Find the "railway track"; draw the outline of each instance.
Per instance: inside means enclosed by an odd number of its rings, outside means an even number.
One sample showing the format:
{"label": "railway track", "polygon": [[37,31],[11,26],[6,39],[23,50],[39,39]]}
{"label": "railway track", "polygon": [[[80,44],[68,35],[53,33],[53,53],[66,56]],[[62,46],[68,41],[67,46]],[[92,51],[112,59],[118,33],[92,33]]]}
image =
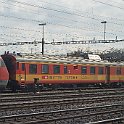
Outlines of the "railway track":
{"label": "railway track", "polygon": [[120,94],[124,94],[124,89],[120,88],[122,89],[113,89],[107,90],[109,89],[105,90],[100,89],[98,90],[78,90],[74,91],[76,90],[72,91],[55,91],[57,92],[53,91],[55,92],[52,91],[51,93],[49,92],[42,92],[37,94],[29,93],[25,93],[9,94],[1,94],[0,96],[0,100],[1,104],[3,101],[4,103],[6,102],[10,102],[14,101],[12,102],[25,101],[31,101],[33,98],[33,100],[37,100],[41,99],[39,100],[52,99],[57,99],[61,98],[59,99],[66,98],[72,98],[87,97],[100,96],[109,95]]}
{"label": "railway track", "polygon": [[[85,123],[92,124],[102,123],[117,122],[117,124],[120,120],[119,124],[123,122],[124,108],[124,91],[123,89],[119,89],[103,90],[98,89],[96,90],[84,90],[66,91],[52,91],[50,95],[50,91],[48,92],[44,92],[36,94],[29,93],[9,94],[7,97],[7,94],[1,94],[0,97],[0,124],[24,124],[42,124],[40,123],[47,124],[81,124]],[[106,117],[111,116],[111,119]],[[97,118],[95,120],[91,119],[93,118]],[[82,119],[88,121],[81,121]],[[89,115],[92,118],[88,118]],[[61,115],[62,116],[57,116],[57,115]]]}
{"label": "railway track", "polygon": [[75,124],[80,122],[81,123],[86,123],[100,121],[106,120],[108,119],[123,118],[124,114],[124,105],[123,103],[121,104],[116,104],[108,105],[93,107],[89,107],[73,109],[60,110],[56,111],[45,112],[41,112],[26,114],[14,115],[8,116],[4,116],[0,117],[1,123],[2,124],[10,124],[11,121],[11,124],[15,124],[15,122],[19,124],[39,124],[43,123],[44,124],[53,123],[58,124],[58,121],[61,124],[67,123],[68,121],[68,124]]}
{"label": "railway track", "polygon": [[17,114],[24,113],[35,112],[44,111],[59,110],[68,109],[84,107],[89,106],[96,106],[109,104],[116,103],[120,103],[124,101],[124,96],[122,95],[116,95],[114,96],[108,96],[110,97],[106,96],[93,97],[87,98],[89,97],[77,98],[71,98],[61,99],[45,100],[34,100],[30,101],[14,102],[4,103],[0,103],[0,116],[7,115]]}
{"label": "railway track", "polygon": [[62,99],[61,100],[59,99],[52,100],[38,101],[20,102],[16,103],[16,102],[14,103],[0,104],[0,114],[1,116],[6,115],[10,115],[23,113],[27,113],[43,111],[61,110],[66,109],[79,108],[83,107],[96,106],[105,105],[115,103],[120,103],[124,101],[124,97],[122,94],[121,96],[115,95],[117,96],[112,96],[106,97],[108,96],[100,97],[83,98],[78,98]]}
{"label": "railway track", "polygon": [[[98,93],[102,92],[100,93],[104,92],[102,93],[107,92],[105,93],[114,92],[121,92],[122,91],[123,93],[124,89],[124,88],[116,88],[112,89],[71,89],[73,90],[67,89],[68,90],[65,89],[61,90],[63,89],[59,90],[53,90],[55,91],[51,90],[50,91],[48,90],[40,92],[38,93],[41,95],[52,95],[59,94],[74,93]],[[19,93],[2,93],[1,92],[0,97],[5,97],[12,96],[10,97],[14,96],[12,97],[21,96],[34,95],[34,93],[30,92],[26,93],[22,93],[18,92]]]}

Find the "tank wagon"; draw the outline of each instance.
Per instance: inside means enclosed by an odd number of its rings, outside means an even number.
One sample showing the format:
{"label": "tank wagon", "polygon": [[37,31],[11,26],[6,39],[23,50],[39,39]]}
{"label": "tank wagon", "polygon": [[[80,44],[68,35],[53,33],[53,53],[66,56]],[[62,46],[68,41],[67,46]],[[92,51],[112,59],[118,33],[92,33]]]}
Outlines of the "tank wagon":
{"label": "tank wagon", "polygon": [[38,84],[39,89],[46,88],[63,88],[68,87],[75,88],[73,87],[92,86],[115,87],[119,86],[124,85],[124,63],[112,63],[105,61],[100,61],[84,59],[80,57],[71,57],[53,56],[33,55],[26,54],[24,55],[17,55],[15,56],[11,54],[4,54],[6,55],[2,55],[2,57],[6,65],[9,75],[8,87],[12,89],[13,90],[15,90],[19,88],[26,88],[27,90],[31,90],[35,84]]}
{"label": "tank wagon", "polygon": [[0,91],[4,90],[6,87],[8,82],[9,76],[8,71],[6,67],[2,58],[0,56]]}

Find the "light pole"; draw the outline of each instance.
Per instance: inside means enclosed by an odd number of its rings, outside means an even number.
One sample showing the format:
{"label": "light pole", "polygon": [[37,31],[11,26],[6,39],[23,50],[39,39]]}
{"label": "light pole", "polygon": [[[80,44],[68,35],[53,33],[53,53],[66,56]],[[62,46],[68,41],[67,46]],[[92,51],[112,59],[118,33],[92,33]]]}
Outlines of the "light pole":
{"label": "light pole", "polygon": [[43,30],[42,43],[42,56],[44,53],[44,42],[45,44],[44,39],[44,26],[47,24],[45,23],[41,23],[43,24],[39,24],[39,26],[43,26]]}
{"label": "light pole", "polygon": [[107,21],[101,21],[103,22],[100,22],[104,24],[104,42],[105,40],[105,35],[106,31],[105,33],[106,27],[106,25]]}

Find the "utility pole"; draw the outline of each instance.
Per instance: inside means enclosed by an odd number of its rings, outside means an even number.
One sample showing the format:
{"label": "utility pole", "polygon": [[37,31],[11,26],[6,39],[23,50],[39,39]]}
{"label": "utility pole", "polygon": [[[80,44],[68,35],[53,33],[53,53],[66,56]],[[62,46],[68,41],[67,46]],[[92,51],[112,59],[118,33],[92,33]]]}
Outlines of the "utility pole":
{"label": "utility pole", "polygon": [[44,26],[47,24],[45,23],[41,23],[43,24],[39,24],[39,26],[43,26],[43,30],[42,34],[43,32],[42,41],[42,56],[44,53],[44,42],[45,44],[44,39]]}
{"label": "utility pole", "polygon": [[107,21],[102,21],[101,23],[105,24],[104,25],[104,42],[105,40],[105,36],[106,30],[105,32],[106,28],[106,25]]}

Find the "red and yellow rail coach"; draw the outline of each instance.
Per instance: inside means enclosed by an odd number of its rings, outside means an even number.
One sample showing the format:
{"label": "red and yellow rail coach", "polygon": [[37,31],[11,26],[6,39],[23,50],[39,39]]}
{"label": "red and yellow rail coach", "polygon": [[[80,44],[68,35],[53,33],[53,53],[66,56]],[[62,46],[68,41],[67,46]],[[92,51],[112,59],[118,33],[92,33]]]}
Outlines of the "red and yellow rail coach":
{"label": "red and yellow rail coach", "polygon": [[0,91],[5,89],[8,82],[9,76],[7,69],[2,58],[0,56]]}
{"label": "red and yellow rail coach", "polygon": [[82,58],[66,57],[62,57],[35,55],[30,55],[14,56],[10,54],[4,54],[6,55],[2,55],[2,57],[7,67],[9,74],[9,78],[8,87],[13,88],[11,89],[16,89],[21,86],[23,86],[29,89],[31,89],[34,84],[38,84],[41,88],[48,87],[54,87],[52,88],[59,87],[76,87],[92,85],[97,86],[108,86],[112,85],[116,86],[124,84],[124,66],[123,64],[104,62],[106,61],[98,61],[86,60]]}

